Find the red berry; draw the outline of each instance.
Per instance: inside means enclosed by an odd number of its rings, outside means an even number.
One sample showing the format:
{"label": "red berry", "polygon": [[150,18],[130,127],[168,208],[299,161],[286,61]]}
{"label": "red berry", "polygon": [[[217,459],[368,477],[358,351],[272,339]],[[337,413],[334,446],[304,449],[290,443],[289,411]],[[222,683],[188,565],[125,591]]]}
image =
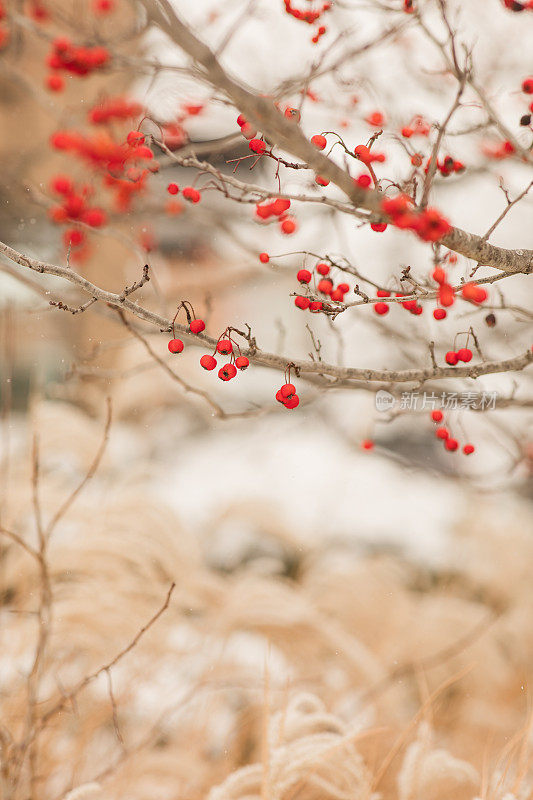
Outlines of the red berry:
{"label": "red berry", "polygon": [[365,145],[357,145],[354,149],[354,153],[362,162],[367,164],[371,160],[371,156],[369,148]]}
{"label": "red berry", "polygon": [[261,140],[256,138],[252,138],[249,142],[249,149],[256,154],[261,155],[265,152],[266,148],[265,142]]}
{"label": "red berry", "polygon": [[51,182],[51,187],[52,191],[58,194],[68,195],[72,193],[74,189],[72,182],[68,176],[57,175]]}
{"label": "red berry", "polygon": [[458,361],[469,362],[472,358],[472,352],[470,349],[466,348],[462,348],[457,351],[457,359]]}
{"label": "red berry", "polygon": [[462,289],[461,293],[464,298],[478,304],[484,302],[487,298],[487,294],[486,290],[474,283],[466,283]]}
{"label": "red berry", "polygon": [[184,348],[184,344],[182,340],[178,339],[171,339],[168,344],[168,348],[171,353],[181,353]]}
{"label": "red berry", "polygon": [[452,452],[457,450],[458,448],[458,443],[456,439],[449,437],[445,440],[444,446],[445,445],[446,450],[450,451]]}
{"label": "red berry", "polygon": [[200,192],[193,187],[189,186],[184,187],[182,194],[185,199],[193,203],[198,203],[201,198]]}
{"label": "red berry", "polygon": [[533,94],[533,77],[528,77],[523,81],[522,86],[522,91],[527,94]]}
{"label": "red berry", "polygon": [[275,396],[275,398],[278,402],[283,403],[285,402],[286,398],[285,399],[281,393],[281,389],[279,390],[278,390]]}
{"label": "red berry", "polygon": [[331,280],[327,278],[319,280],[317,287],[318,291],[322,292],[323,294],[330,295],[333,288],[333,284]]}
{"label": "red berry", "polygon": [[373,449],[374,447],[374,443],[372,440],[366,439],[361,442],[361,445],[362,449],[369,451]]}
{"label": "red berry", "polygon": [[237,369],[232,363],[224,365],[218,372],[218,375],[221,380],[226,381],[233,379],[237,373]]}
{"label": "red berry", "polygon": [[376,293],[376,296],[380,298],[387,298],[391,296],[390,292],[386,290],[378,289]]}
{"label": "red berry", "polygon": [[465,455],[469,455],[475,452],[475,447],[471,444],[466,444],[463,448],[463,452]]}
{"label": "red berry", "polygon": [[446,274],[445,272],[442,268],[438,267],[434,269],[432,276],[435,281],[440,284],[444,283],[446,280]]}
{"label": "red berry", "polygon": [[145,138],[143,134],[138,131],[130,131],[127,135],[126,140],[129,146],[135,146],[144,144]]}
{"label": "red berry", "polygon": [[92,208],[87,211],[84,215],[83,219],[89,226],[94,227],[100,227],[106,222],[106,218],[105,214],[101,209],[97,208]]}
{"label": "red berry", "polygon": [[268,263],[269,261],[269,256],[268,254],[263,252],[264,253],[260,253],[259,258],[259,259],[261,263]]}
{"label": "red berry", "polygon": [[212,356],[207,354],[201,357],[200,362],[201,366],[206,370],[210,371],[214,369],[217,365],[216,359]]}
{"label": "red berry", "polygon": [[63,239],[67,247],[70,245],[74,247],[80,246],[84,241],[85,237],[82,231],[75,229],[70,229],[64,232]]}
{"label": "red berry", "polygon": [[235,365],[240,371],[247,369],[250,363],[248,358],[244,356],[238,356],[235,361]]}
{"label": "red berry", "polygon": [[241,133],[247,140],[251,140],[256,138],[258,132],[256,128],[246,122],[241,128]]}
{"label": "red berry", "polygon": [[329,180],[318,175],[315,178],[315,182],[319,185],[324,187],[328,185],[330,182]]}
{"label": "red berry", "polygon": [[168,194],[175,195],[179,192],[179,186],[175,183],[170,183],[167,187]]}
{"label": "red berry", "polygon": [[264,205],[256,205],[255,214],[261,219],[266,219],[273,215],[272,203],[269,203]]}
{"label": "red berry", "polygon": [[365,189],[369,188],[372,182],[372,180],[370,176],[366,174],[361,174],[361,175],[357,177],[356,182],[359,187]]}
{"label": "red berry", "polygon": [[331,300],[338,302],[342,302],[344,298],[344,294],[337,288],[330,293]]}
{"label": "red berry", "polygon": [[242,128],[244,124],[245,125],[247,121],[244,115],[240,114],[239,115],[237,118],[237,124]]}
{"label": "red berry", "polygon": [[374,111],[365,118],[369,125],[376,127],[382,127],[385,123],[385,118],[382,112]]}
{"label": "red berry", "polygon": [[205,324],[203,320],[199,319],[196,319],[191,321],[189,326],[190,330],[193,334],[198,334],[205,330]]}
{"label": "red berry", "polygon": [[320,301],[312,301],[309,306],[309,310],[316,313],[317,312],[321,311],[323,307],[323,303]]}
{"label": "red berry", "polygon": [[444,427],[440,427],[436,429],[435,433],[436,437],[445,440],[449,437],[449,431]]}
{"label": "red berry", "polygon": [[307,297],[301,296],[297,296],[294,302],[295,306],[302,310],[304,310],[308,309],[310,305],[310,301]]}
{"label": "red berry", "polygon": [[283,404],[286,408],[290,410],[296,408],[299,404],[299,397],[296,393],[289,398],[284,401]]}
{"label": "red berry", "polygon": [[441,305],[448,307],[454,304],[455,297],[453,287],[446,283],[444,283],[439,286],[438,298]]}
{"label": "red berry", "polygon": [[302,269],[298,271],[297,276],[296,276],[299,282],[307,284],[311,281],[312,275],[310,271],[306,269]]}
{"label": "red berry", "polygon": [[327,146],[327,142],[326,138],[322,135],[315,135],[311,137],[311,141],[319,150],[323,150]]}
{"label": "red berry", "polygon": [[233,351],[233,346],[230,340],[226,340],[222,339],[217,344],[216,349],[220,354],[225,355],[230,355]]}
{"label": "red berry", "polygon": [[60,75],[52,74],[47,77],[46,81],[46,85],[49,90],[57,92],[62,91],[65,85],[64,78]]}
{"label": "red berry", "polygon": [[433,422],[437,423],[442,421],[443,417],[444,416],[442,411],[440,410],[433,410],[431,413],[431,418]]}
{"label": "red berry", "polygon": [[436,320],[441,320],[445,318],[446,318],[447,314],[446,310],[441,308],[437,308],[433,311],[433,315]]}
{"label": "red berry", "polygon": [[291,201],[288,199],[282,198],[278,198],[270,204],[271,211],[274,215],[279,216],[285,213],[289,209],[291,205]]}
{"label": "red berry", "polygon": [[346,283],[342,283],[338,285],[337,289],[344,294],[348,293],[350,289],[349,285]]}
{"label": "red berry", "polygon": [[291,383],[287,383],[282,386],[280,390],[282,397],[286,399],[286,398],[290,397],[295,394],[296,390],[295,386]]}
{"label": "red berry", "polygon": [[383,232],[387,229],[387,224],[385,223],[371,223],[370,227],[373,231],[378,232]]}
{"label": "red berry", "polygon": [[453,351],[450,351],[446,353],[445,357],[445,361],[450,365],[456,365],[458,361],[457,353]]}
{"label": "red berry", "polygon": [[324,263],[319,263],[316,267],[317,272],[321,275],[324,276],[328,275],[328,274],[330,270],[330,266]]}
{"label": "red berry", "polygon": [[296,222],[292,217],[287,217],[281,224],[281,231],[286,234],[292,234],[296,229]]}
{"label": "red berry", "polygon": [[300,123],[301,116],[300,112],[297,108],[287,107],[284,112],[284,116],[288,119],[293,120]]}
{"label": "red berry", "polygon": [[384,315],[388,313],[389,309],[389,305],[385,303],[379,302],[381,303],[376,303],[374,306],[374,311],[379,315]]}
{"label": "red berry", "polygon": [[94,0],[93,5],[95,13],[100,14],[106,14],[114,10],[114,4],[113,0]]}

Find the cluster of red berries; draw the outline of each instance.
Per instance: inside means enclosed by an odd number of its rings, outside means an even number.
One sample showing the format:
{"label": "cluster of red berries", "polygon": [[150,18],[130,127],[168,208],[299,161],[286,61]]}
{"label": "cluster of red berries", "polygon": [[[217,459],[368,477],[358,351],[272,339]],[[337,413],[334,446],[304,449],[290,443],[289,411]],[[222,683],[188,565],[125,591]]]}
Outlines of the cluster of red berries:
{"label": "cluster of red berries", "polygon": [[109,51],[105,47],[99,46],[90,47],[76,46],[69,39],[62,37],[55,39],[52,43],[52,50],[47,59],[48,66],[55,71],[61,71],[81,77],[87,76],[95,71],[104,67],[109,63],[110,59]]}
{"label": "cluster of red berries", "polygon": [[[438,302],[441,306],[448,307],[452,306],[455,301],[455,294],[452,285],[448,282],[446,273],[443,268],[438,266],[434,270],[432,274],[433,279],[438,285]],[[445,318],[447,314],[444,308],[438,308],[434,310],[433,315],[435,319],[440,320]]]}
{"label": "cluster of red berries", "polygon": [[118,96],[119,97],[106,98],[89,110],[88,115],[88,119],[91,124],[106,124],[113,120],[125,120],[134,118],[141,115],[144,109],[140,103]]}
{"label": "cluster of red berries", "polygon": [[[446,177],[453,173],[461,173],[465,171],[465,165],[460,161],[454,159],[448,155],[443,158],[443,161],[437,160],[436,167],[442,176]],[[431,156],[427,161],[424,171],[426,175],[429,170],[431,162]]]}
{"label": "cluster of red berries", "polygon": [[309,24],[313,24],[326,12],[331,9],[332,3],[330,2],[325,2],[317,8],[313,9],[308,9],[304,11],[294,8],[291,4],[291,0],[284,0],[285,11],[297,20],[305,22]]}
{"label": "cluster of red berries", "polygon": [[[224,356],[230,356],[230,361],[222,366],[218,372],[218,377],[224,381],[229,381],[236,376],[237,370],[244,371],[249,365],[249,359],[242,355],[239,345],[232,337],[233,328],[226,328],[217,341],[214,352]],[[195,317],[193,308],[189,301],[181,301],[172,322],[173,337],[168,344],[168,348],[171,353],[181,353],[184,349],[184,344],[182,340],[175,337],[175,321],[181,309],[185,310],[187,317],[190,332],[196,335],[202,333],[205,329],[204,321]],[[213,354],[205,354],[200,359],[200,364],[206,371],[213,371],[217,366],[217,361]],[[235,354],[235,347],[240,355]]]}
{"label": "cluster of red berries", "polygon": [[[68,176],[57,175],[51,182],[51,191],[62,198],[61,203],[51,208],[49,213],[53,222],[57,224],[64,224],[70,222],[81,222],[94,228],[98,228],[106,223],[106,214],[101,208],[89,205],[88,200],[92,193],[91,187],[85,186],[77,189]],[[66,230],[63,237],[66,246],[81,247],[85,242],[84,232],[75,228]]]}
{"label": "cluster of red berries", "polygon": [[259,204],[256,204],[255,215],[262,220],[266,220],[272,217],[276,217],[279,223],[281,232],[288,235],[294,233],[297,227],[295,218],[287,214],[291,204],[290,199],[278,198],[277,199]]}
{"label": "cluster of red berries", "polygon": [[364,145],[357,145],[354,149],[354,153],[357,158],[363,163],[368,166],[374,162],[384,163],[386,160],[385,154],[376,152],[371,150],[368,146]]}
{"label": "cluster of red berries", "polygon": [[[192,203],[198,203],[201,199],[201,193],[195,188],[191,186],[187,186],[182,189],[182,194],[185,199]],[[167,187],[167,192],[171,195],[176,196],[179,192],[179,188],[178,184],[174,183],[169,183]]]}
{"label": "cluster of red berries", "polygon": [[430,124],[420,115],[415,115],[408,125],[404,126],[401,130],[401,135],[405,138],[410,138],[414,135],[424,136],[428,136],[430,132]]}
{"label": "cluster of red berries", "polygon": [[249,141],[249,149],[256,155],[261,156],[266,152],[267,146],[266,142],[262,138],[258,138],[258,132],[246,119],[243,114],[238,115],[237,122],[241,130],[242,135]]}
{"label": "cluster of red berries", "polygon": [[[234,378],[237,374],[238,370],[243,371],[247,369],[250,363],[248,358],[242,355],[239,345],[232,337],[232,328],[227,328],[221,335],[218,340],[214,352],[224,356],[230,356],[230,361],[222,366],[218,371],[218,378],[224,381],[228,381]],[[217,365],[217,361],[214,355],[206,354],[200,358],[200,364],[206,371],[211,371],[215,369]],[[235,354],[235,346],[240,355]]]}
{"label": "cluster of red berries", "polygon": [[381,203],[382,212],[387,215],[394,226],[401,229],[408,229],[416,233],[418,237],[424,241],[435,242],[439,240],[451,230],[450,224],[437,209],[427,208],[420,210],[415,209],[411,198],[403,193],[391,198],[385,197]]}
{"label": "cluster of red berries", "polygon": [[448,351],[445,356],[445,360],[447,364],[454,366],[460,361],[467,363],[471,361],[473,355],[471,350],[468,347],[470,336],[473,335],[473,331],[471,327],[468,331],[456,334],[454,344],[454,348],[458,336],[465,335],[467,338],[465,347],[455,350]]}
{"label": "cluster of red berries", "polygon": [[[451,437],[449,430],[445,426],[441,426],[436,429],[435,434],[437,438],[443,441],[445,449],[450,452],[454,452],[458,450],[459,446],[459,442],[455,438]],[[444,418],[444,413],[440,410],[433,410],[430,415],[432,420],[435,424],[440,424]],[[470,455],[475,452],[475,447],[471,444],[465,444],[462,449],[462,452],[466,455]]]}
{"label": "cluster of red berries", "polygon": [[175,323],[178,315],[182,308],[186,314],[190,332],[194,334],[199,334],[205,330],[205,322],[201,319],[196,318],[192,304],[188,301],[182,301],[179,305],[175,315],[172,321],[173,337],[168,344],[169,351],[173,353],[180,353],[184,350],[184,345],[183,341],[175,337]]}
{"label": "cluster of red berries", "polygon": [[448,365],[454,366],[461,361],[468,363],[472,358],[472,351],[468,348],[461,348],[456,351],[448,351],[445,356],[445,360]]}
{"label": "cluster of red berries", "polygon": [[291,381],[291,375],[290,375],[292,364],[289,364],[285,372],[285,382],[276,393],[275,399],[287,409],[291,410],[297,407],[300,401],[298,394],[296,392],[296,388]]}
{"label": "cluster of red berries", "polygon": [[[335,287],[329,275],[331,269],[329,265],[325,263],[318,263],[315,268],[316,272],[320,277],[316,283],[316,290],[320,293],[328,297],[335,302],[344,302],[344,296],[350,291],[350,286],[346,283],[340,283]],[[314,300],[306,296],[298,295],[294,300],[296,307],[302,310],[309,310],[314,313],[324,310],[324,305],[322,301]],[[314,276],[316,278],[310,270],[303,268],[298,271],[296,276],[299,282],[304,285],[309,285]]]}
{"label": "cluster of red berries", "polygon": [[88,162],[94,167],[105,170],[115,177],[121,176],[129,166],[144,166],[152,172],[158,171],[159,166],[153,158],[153,154],[149,147],[144,144],[145,138],[139,131],[129,131],[125,142],[116,142],[107,131],[100,131],[91,135],[86,135],[76,131],[65,130],[54,133],[50,141],[54,149],[70,152]]}
{"label": "cluster of red berries", "polygon": [[[412,314],[418,316],[423,313],[423,307],[419,304],[417,300],[408,300],[400,303],[401,306]],[[374,303],[374,311],[379,315],[384,315],[388,313],[390,304],[383,302]],[[391,291],[380,289],[376,293],[377,298],[387,298],[391,296]],[[400,297],[406,296],[405,293],[397,292],[396,291],[395,296]]]}
{"label": "cluster of red berries", "polygon": [[257,138],[258,132],[246,119],[242,113],[237,118],[237,122],[245,139],[249,140],[249,147],[251,151],[260,156],[266,151],[266,143],[261,139]]}

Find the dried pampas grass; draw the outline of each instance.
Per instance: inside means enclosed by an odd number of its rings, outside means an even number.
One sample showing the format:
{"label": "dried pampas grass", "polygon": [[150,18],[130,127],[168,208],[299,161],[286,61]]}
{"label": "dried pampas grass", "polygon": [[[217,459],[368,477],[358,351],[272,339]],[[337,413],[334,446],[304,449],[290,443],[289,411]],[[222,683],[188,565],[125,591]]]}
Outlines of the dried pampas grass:
{"label": "dried pampas grass", "polygon": [[[146,480],[151,463],[125,464],[120,448],[104,448],[93,477],[76,493],[103,440],[103,424],[66,405],[50,402],[33,408],[33,421],[39,425],[39,468],[36,482],[29,434],[13,451],[0,542],[0,753],[3,773],[2,800],[123,800],[150,800],[178,796],[196,800],[372,800],[530,800],[533,761],[526,700],[533,669],[533,592],[528,574],[533,548],[522,518],[507,518],[505,532],[489,508],[457,532],[457,557],[442,574],[389,555],[306,543],[305,531],[286,531],[274,517],[263,523],[250,503],[233,504],[220,519],[211,519],[205,530],[191,531]],[[225,560],[223,536],[248,520],[253,534]],[[54,524],[42,556],[34,497],[44,530],[70,495],[74,498]]]}

